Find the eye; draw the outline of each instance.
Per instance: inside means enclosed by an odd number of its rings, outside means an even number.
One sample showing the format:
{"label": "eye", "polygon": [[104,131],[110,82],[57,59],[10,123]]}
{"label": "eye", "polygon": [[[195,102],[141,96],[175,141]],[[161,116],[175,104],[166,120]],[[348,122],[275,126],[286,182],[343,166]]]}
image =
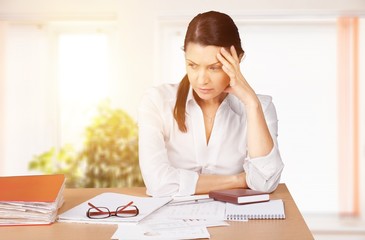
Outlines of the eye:
{"label": "eye", "polygon": [[197,67],[197,65],[192,63],[188,63],[187,66],[192,69],[196,69]]}
{"label": "eye", "polygon": [[218,71],[222,69],[222,66],[218,65],[212,65],[214,66],[210,66],[209,69],[209,70],[214,71]]}

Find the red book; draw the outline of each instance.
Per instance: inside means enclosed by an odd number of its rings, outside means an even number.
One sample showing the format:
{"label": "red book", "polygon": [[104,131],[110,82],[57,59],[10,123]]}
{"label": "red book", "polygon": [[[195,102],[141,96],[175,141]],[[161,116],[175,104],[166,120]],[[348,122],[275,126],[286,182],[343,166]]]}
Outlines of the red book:
{"label": "red book", "polygon": [[249,189],[245,189],[239,188],[241,189],[235,189],[217,190],[209,192],[209,197],[214,199],[215,200],[232,203],[237,204],[243,204],[261,202],[269,201],[270,197],[268,193],[264,192],[257,191]]}
{"label": "red book", "polygon": [[59,194],[63,187],[65,179],[65,176],[62,174],[56,174],[52,175],[40,175],[18,176],[0,177],[0,202],[55,202],[59,196]]}

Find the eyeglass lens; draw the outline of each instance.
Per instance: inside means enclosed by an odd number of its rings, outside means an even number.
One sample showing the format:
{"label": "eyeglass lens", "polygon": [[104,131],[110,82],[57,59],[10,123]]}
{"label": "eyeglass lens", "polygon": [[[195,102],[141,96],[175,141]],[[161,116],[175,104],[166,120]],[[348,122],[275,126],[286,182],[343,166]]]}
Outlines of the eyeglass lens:
{"label": "eyeglass lens", "polygon": [[116,211],[112,212],[107,208],[105,207],[90,208],[87,213],[87,215],[89,218],[96,219],[100,219],[107,218],[111,216],[124,217],[130,217],[137,216],[139,212],[137,207],[133,205],[129,205],[131,206],[122,206],[118,207]]}
{"label": "eyeglass lens", "polygon": [[96,208],[90,208],[87,213],[88,218],[99,219],[107,218],[111,216],[111,214],[108,208],[103,207],[100,207]]}
{"label": "eyeglass lens", "polygon": [[131,205],[126,207],[122,206],[118,207],[115,213],[115,216],[122,217],[130,217],[137,216],[139,212],[137,207],[133,205]]}

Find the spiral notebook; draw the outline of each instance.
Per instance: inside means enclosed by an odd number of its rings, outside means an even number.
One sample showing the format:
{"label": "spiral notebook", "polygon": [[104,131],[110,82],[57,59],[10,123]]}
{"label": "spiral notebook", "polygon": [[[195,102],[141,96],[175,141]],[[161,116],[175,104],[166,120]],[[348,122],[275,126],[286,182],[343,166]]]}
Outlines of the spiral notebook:
{"label": "spiral notebook", "polygon": [[226,220],[235,221],[245,221],[249,219],[285,219],[285,212],[284,203],[282,199],[272,200],[265,202],[240,205],[228,203],[226,205],[226,211],[225,216]]}

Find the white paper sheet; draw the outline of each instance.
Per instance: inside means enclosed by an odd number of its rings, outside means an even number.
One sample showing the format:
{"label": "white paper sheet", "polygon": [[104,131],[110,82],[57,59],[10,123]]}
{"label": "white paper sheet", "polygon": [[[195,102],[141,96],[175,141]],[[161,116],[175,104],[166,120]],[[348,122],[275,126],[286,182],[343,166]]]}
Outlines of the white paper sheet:
{"label": "white paper sheet", "polygon": [[[166,204],[173,199],[168,197],[162,198],[140,197],[116,193],[108,193],[103,193],[59,215],[58,221],[63,222],[74,222],[87,223],[110,224],[116,224],[122,222],[127,222],[137,224],[141,220],[150,214]],[[86,213],[90,207],[87,203],[90,202],[98,207],[106,207],[110,209],[110,211],[115,211],[119,206],[124,205],[130,203],[128,202],[133,201],[133,205],[137,206],[139,210],[139,214],[137,216],[128,218],[112,217],[107,218],[103,219],[91,219],[86,216]]]}
{"label": "white paper sheet", "polygon": [[169,205],[173,205],[188,204],[199,203],[211,201],[215,200],[211,198],[210,199],[208,194],[204,194],[200,195],[196,195],[179,197],[173,197],[173,199],[170,203],[169,201]]}
{"label": "white paper sheet", "polygon": [[225,220],[225,203],[217,201],[210,201],[210,202],[191,204],[170,205],[166,205],[155,212],[148,217],[148,219],[154,218],[155,219],[196,219],[203,219],[210,220],[208,219],[221,220]]}
{"label": "white paper sheet", "polygon": [[114,234],[111,239],[119,240],[140,239],[169,239],[167,240],[176,239],[193,239],[210,238],[210,235],[205,226],[195,226],[185,222],[181,221],[171,221],[167,223],[149,224],[140,224],[132,226],[121,224],[118,225],[118,228]]}

